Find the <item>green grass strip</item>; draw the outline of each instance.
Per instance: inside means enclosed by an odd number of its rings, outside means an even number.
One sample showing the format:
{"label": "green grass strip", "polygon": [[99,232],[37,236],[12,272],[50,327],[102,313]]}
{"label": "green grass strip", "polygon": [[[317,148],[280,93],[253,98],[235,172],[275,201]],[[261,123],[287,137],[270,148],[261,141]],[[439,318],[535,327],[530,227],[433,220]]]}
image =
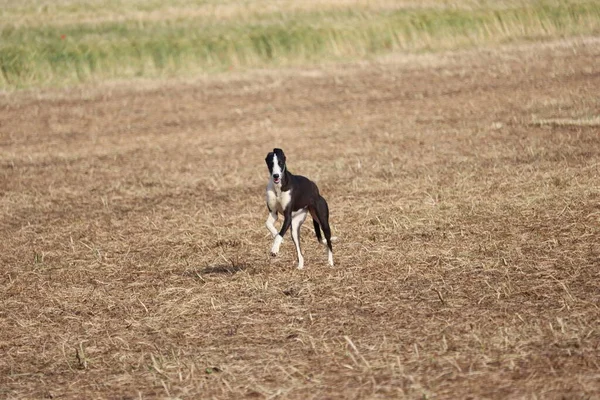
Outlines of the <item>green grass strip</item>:
{"label": "green grass strip", "polygon": [[531,40],[600,32],[600,1],[538,1],[517,7],[470,10],[446,8],[427,8],[369,11],[304,12],[291,15],[283,13],[263,15],[259,20],[243,21],[213,21],[203,18],[144,22],[132,21],[33,27],[5,26],[0,31],[0,88],[11,89],[35,86],[64,85],[87,81],[120,78],[173,76],[240,68],[286,65],[361,58],[396,51],[432,51],[520,40]]}

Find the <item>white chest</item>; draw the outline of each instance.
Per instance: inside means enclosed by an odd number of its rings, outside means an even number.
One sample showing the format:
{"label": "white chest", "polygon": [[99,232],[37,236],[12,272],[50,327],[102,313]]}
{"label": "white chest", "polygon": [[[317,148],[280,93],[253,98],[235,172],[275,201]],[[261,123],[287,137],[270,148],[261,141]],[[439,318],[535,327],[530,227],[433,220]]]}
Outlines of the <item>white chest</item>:
{"label": "white chest", "polygon": [[266,193],[266,198],[267,204],[270,210],[275,211],[279,213],[283,213],[286,208],[289,204],[291,200],[291,190],[286,191],[282,191],[274,185],[268,185]]}

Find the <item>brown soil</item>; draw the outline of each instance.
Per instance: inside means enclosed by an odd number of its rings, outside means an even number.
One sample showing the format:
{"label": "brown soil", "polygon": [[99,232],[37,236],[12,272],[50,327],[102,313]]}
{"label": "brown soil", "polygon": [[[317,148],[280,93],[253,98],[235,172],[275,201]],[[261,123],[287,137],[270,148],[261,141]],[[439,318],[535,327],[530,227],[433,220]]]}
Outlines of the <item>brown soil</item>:
{"label": "brown soil", "polygon": [[[265,71],[186,82],[114,85],[58,92],[18,93],[0,97],[0,398],[393,398],[596,398],[600,396],[600,125],[600,42],[593,39],[446,54],[403,57],[310,70]],[[316,243],[309,218],[302,233],[306,270],[294,270],[295,251],[288,236],[277,259],[270,259],[264,195],[267,173],[263,157],[275,146],[286,150],[290,171],[315,179],[330,205],[336,267],[327,267],[325,249]]]}

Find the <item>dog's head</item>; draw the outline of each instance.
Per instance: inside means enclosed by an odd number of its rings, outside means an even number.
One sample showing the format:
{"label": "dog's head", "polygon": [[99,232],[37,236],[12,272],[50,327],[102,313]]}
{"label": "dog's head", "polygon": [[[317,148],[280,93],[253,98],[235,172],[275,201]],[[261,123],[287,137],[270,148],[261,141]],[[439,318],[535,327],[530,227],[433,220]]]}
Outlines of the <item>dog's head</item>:
{"label": "dog's head", "polygon": [[284,153],[282,149],[276,148],[271,152],[269,152],[265,159],[267,165],[269,170],[270,175],[273,180],[274,184],[280,184],[285,170],[285,164],[286,158]]}

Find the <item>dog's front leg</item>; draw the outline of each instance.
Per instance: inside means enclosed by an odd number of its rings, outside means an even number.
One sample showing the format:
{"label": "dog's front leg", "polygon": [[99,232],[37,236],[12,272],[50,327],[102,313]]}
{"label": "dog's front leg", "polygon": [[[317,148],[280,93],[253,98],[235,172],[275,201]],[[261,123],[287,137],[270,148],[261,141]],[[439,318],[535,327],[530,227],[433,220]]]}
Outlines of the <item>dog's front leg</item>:
{"label": "dog's front leg", "polygon": [[271,256],[276,257],[279,251],[279,248],[283,240],[283,237],[289,228],[291,224],[292,220],[291,210],[289,207],[284,213],[284,221],[281,229],[279,233],[275,237],[271,250]]}
{"label": "dog's front leg", "polygon": [[269,231],[273,237],[276,237],[278,233],[277,229],[275,228],[274,223],[277,221],[278,215],[276,211],[270,211],[270,212],[266,221],[266,226]]}

